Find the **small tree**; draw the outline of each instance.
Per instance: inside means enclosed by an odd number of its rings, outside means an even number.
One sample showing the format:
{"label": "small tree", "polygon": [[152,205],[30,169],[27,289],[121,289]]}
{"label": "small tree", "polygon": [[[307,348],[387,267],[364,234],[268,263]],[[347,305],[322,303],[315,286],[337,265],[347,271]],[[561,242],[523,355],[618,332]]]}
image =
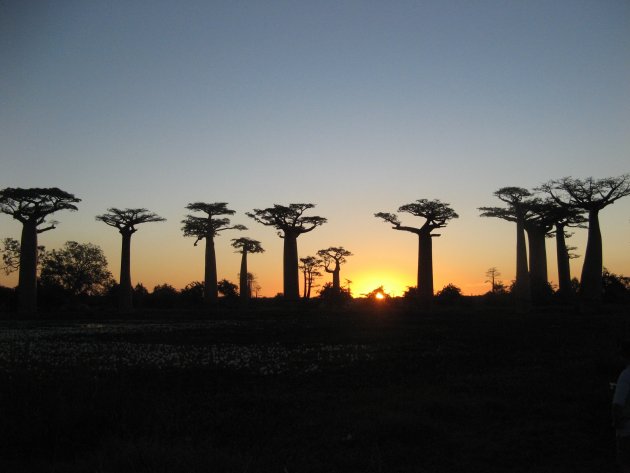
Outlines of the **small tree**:
{"label": "small tree", "polygon": [[248,272],[248,267],[247,256],[251,253],[261,253],[265,251],[262,247],[260,241],[244,237],[236,239],[232,239],[232,247],[237,248],[237,252],[240,252],[242,256],[239,277],[239,287],[241,299],[248,300],[251,298],[251,283],[248,278],[252,274]]}
{"label": "small tree", "polygon": [[218,282],[218,289],[221,294],[226,298],[231,299],[237,298],[239,294],[238,291],[238,286],[226,279],[222,279],[222,280]]}
{"label": "small tree", "polygon": [[37,296],[38,234],[54,229],[58,223],[54,221],[47,222],[46,217],[60,210],[77,210],[76,204],[82,200],[73,195],[57,188],[6,188],[0,191],[0,212],[11,216],[22,224],[22,231],[20,247],[18,294],[19,299],[18,308],[21,313],[35,313],[37,306]]}
{"label": "small tree", "polygon": [[131,275],[130,268],[131,237],[137,230],[136,226],[144,223],[165,221],[165,219],[143,208],[129,208],[125,209],[109,208],[107,213],[96,216],[96,221],[101,221],[110,226],[117,228],[122,237],[121,262],[120,271],[119,294],[119,306],[122,311],[127,311],[131,310],[133,305]]}
{"label": "small tree", "polygon": [[602,296],[602,277],[603,269],[602,240],[599,222],[599,212],[609,205],[626,196],[630,195],[630,173],[617,177],[612,177],[601,179],[595,179],[591,177],[584,179],[576,179],[568,177],[550,181],[539,188],[543,191],[547,192],[555,202],[562,206],[575,209],[580,209],[588,213],[588,237],[580,284],[580,295],[583,300],[589,303],[600,304]]}
{"label": "small tree", "polygon": [[[0,253],[2,254],[2,260],[4,265],[2,269],[7,276],[16,271],[19,270],[20,264],[20,244],[16,239],[10,238],[6,238],[2,240],[2,249],[0,249]],[[38,256],[37,257],[38,265],[40,265],[42,259],[45,254],[45,246],[38,246],[37,249]]]}
{"label": "small tree", "polygon": [[487,270],[485,274],[488,279],[488,280],[484,281],[487,283],[491,283],[491,291],[493,294],[496,293],[498,286],[502,282],[498,281],[498,277],[502,275],[496,267],[492,267]]}
{"label": "small tree", "polygon": [[432,238],[441,236],[432,232],[435,230],[446,227],[449,221],[459,216],[448,204],[436,199],[434,200],[420,199],[413,203],[402,205],[397,211],[406,213],[426,219],[424,223],[420,228],[403,226],[397,216],[391,213],[380,212],[373,215],[393,225],[394,230],[408,231],[419,236],[417,288],[421,299],[429,299],[433,297],[433,270],[432,247]]}
{"label": "small tree", "polygon": [[453,284],[451,282],[436,293],[436,299],[441,303],[446,305],[450,305],[458,302],[462,300],[461,289]]}
{"label": "small tree", "polygon": [[205,256],[204,300],[207,307],[211,305],[216,301],[218,295],[216,257],[214,242],[214,238],[221,232],[227,230],[245,230],[248,228],[243,225],[231,225],[229,218],[216,218],[225,215],[233,215],[235,211],[227,208],[227,203],[220,202],[212,203],[195,202],[187,205],[186,209],[196,212],[200,212],[206,215],[201,217],[192,215],[188,215],[182,220],[184,236],[196,238],[194,245],[195,247],[200,240],[206,239]]}
{"label": "small tree", "polygon": [[108,268],[108,262],[101,248],[91,243],[82,244],[72,241],[67,241],[62,249],[49,251],[42,260],[41,283],[47,286],[58,286],[73,297],[89,295],[103,295],[114,283],[114,279]]}
{"label": "small tree", "polygon": [[314,286],[314,281],[317,277],[321,277],[323,275],[318,270],[322,264],[322,260],[313,256],[307,256],[309,257],[300,258],[300,263],[299,268],[303,274],[303,299],[309,299],[311,295],[311,290]]}
{"label": "small tree", "polygon": [[326,218],[315,216],[304,216],[304,212],[316,206],[313,204],[295,203],[284,206],[276,204],[272,207],[263,209],[256,209],[246,214],[259,223],[276,228],[280,237],[284,240],[283,259],[283,273],[284,295],[285,299],[295,301],[299,299],[299,280],[297,239],[300,235],[309,232],[327,222]]}
{"label": "small tree", "polygon": [[340,278],[340,266],[346,262],[346,257],[352,256],[352,253],[342,247],[328,247],[330,248],[319,250],[316,254],[322,258],[324,264],[324,268],[327,273],[331,273],[333,276],[332,285],[334,291],[341,291]]}

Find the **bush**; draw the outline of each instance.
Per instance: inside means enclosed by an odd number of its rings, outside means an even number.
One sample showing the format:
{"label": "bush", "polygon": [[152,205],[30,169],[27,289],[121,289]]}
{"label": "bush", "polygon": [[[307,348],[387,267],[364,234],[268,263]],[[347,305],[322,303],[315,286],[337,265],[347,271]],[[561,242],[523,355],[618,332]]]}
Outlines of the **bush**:
{"label": "bush", "polygon": [[450,282],[449,284],[444,287],[444,288],[437,292],[436,297],[437,301],[442,304],[447,305],[451,305],[462,301],[463,297],[461,293],[461,289]]}

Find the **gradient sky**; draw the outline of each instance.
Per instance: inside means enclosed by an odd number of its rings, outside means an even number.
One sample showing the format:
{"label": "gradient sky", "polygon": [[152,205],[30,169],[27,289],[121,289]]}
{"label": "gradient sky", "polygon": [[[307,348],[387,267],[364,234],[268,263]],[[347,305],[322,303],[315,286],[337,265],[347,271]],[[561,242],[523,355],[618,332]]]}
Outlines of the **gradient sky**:
{"label": "gradient sky", "polygon": [[[372,215],[424,197],[448,202],[460,215],[434,242],[435,290],[452,281],[468,295],[488,291],[484,273],[491,265],[499,268],[506,283],[514,277],[515,228],[505,221],[479,218],[478,206],[499,205],[491,193],[502,186],[533,187],[558,176],[607,177],[630,172],[630,4],[627,0],[365,1],[20,1],[0,1],[0,187],[59,187],[83,199],[78,212],[58,212],[59,228],[41,235],[40,243],[52,250],[68,240],[97,243],[104,249],[114,275],[118,278],[120,234],[93,218],[110,207],[146,207],[169,220],[140,226],[132,241],[132,280],[150,288],[165,281],[179,288],[203,277],[203,250],[181,234],[181,221],[189,201],[227,202],[237,213],[231,221],[249,226],[248,232],[226,232],[216,240],[219,277],[237,281],[239,258],[229,245],[231,237],[247,236],[260,240],[268,252],[250,257],[250,270],[258,276],[264,296],[281,292],[282,242],[272,229],[253,222],[244,212],[278,203],[312,202],[329,223],[297,240],[301,257],[316,253],[317,249],[341,245],[353,252],[340,277],[351,279],[356,296],[382,284],[397,295],[416,280],[417,240],[413,234],[395,231]],[[630,196],[603,211],[604,264],[612,271],[630,275]],[[19,223],[0,215],[0,237],[19,237]],[[550,279],[556,280],[553,240],[548,241]],[[584,254],[586,231],[578,230],[571,242]],[[578,276],[583,258],[572,261],[573,274]],[[15,285],[15,277],[0,276],[0,284]],[[404,218],[405,225],[421,224],[421,219]]]}

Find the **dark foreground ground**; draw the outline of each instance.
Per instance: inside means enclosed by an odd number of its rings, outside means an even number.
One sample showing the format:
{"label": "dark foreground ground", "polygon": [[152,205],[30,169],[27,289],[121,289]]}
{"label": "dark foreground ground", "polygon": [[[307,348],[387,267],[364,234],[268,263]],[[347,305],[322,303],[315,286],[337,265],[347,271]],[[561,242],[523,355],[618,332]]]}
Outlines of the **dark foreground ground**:
{"label": "dark foreground ground", "polygon": [[84,320],[25,322],[0,321],[0,471],[87,472],[596,472],[614,472],[613,433],[609,426],[610,383],[622,367],[616,355],[616,340],[630,335],[630,313],[618,307],[587,315],[553,309],[524,314],[506,310],[443,310],[431,313],[410,313],[379,307],[341,312],[319,311],[254,314],[227,311],[210,319],[111,321]]}

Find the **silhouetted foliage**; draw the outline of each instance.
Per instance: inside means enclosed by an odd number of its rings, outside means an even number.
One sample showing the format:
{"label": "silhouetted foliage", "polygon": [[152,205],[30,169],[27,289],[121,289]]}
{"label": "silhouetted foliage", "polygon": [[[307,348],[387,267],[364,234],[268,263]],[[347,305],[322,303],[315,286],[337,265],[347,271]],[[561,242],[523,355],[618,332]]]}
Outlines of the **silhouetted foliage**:
{"label": "silhouetted foliage", "polygon": [[63,248],[46,252],[42,262],[42,266],[40,278],[42,284],[46,286],[58,286],[69,295],[74,297],[83,296],[104,295],[114,283],[113,277],[108,269],[108,262],[101,248],[91,243],[82,244],[73,241],[69,241],[64,244]]}
{"label": "silhouetted foliage", "polygon": [[218,282],[218,289],[220,294],[224,297],[228,299],[233,299],[239,297],[238,286],[226,279],[223,279]]}
{"label": "silhouetted foliage", "polygon": [[215,302],[218,296],[216,257],[214,243],[214,238],[221,232],[227,230],[248,230],[244,225],[231,225],[230,218],[216,218],[222,215],[233,215],[235,211],[227,208],[227,203],[220,202],[214,203],[194,202],[196,203],[189,203],[186,208],[194,212],[200,212],[206,215],[200,217],[192,215],[188,215],[182,220],[184,236],[196,238],[194,245],[195,247],[200,240],[206,239],[205,258],[204,285],[204,300],[207,306]]}
{"label": "silhouetted foliage", "polygon": [[599,212],[621,198],[630,195],[630,173],[617,177],[612,177],[601,179],[595,179],[591,177],[584,179],[576,179],[569,177],[550,181],[539,188],[549,194],[556,203],[570,209],[580,209],[588,213],[588,237],[581,278],[579,294],[584,302],[598,304],[601,300],[603,292],[603,282],[602,277],[603,271],[602,240],[599,222]]}
{"label": "silhouetted foliage", "polygon": [[382,301],[391,299],[391,295],[385,292],[384,288],[385,287],[381,285],[368,293],[362,295],[366,298],[371,301]]}
{"label": "silhouetted foliage", "polygon": [[421,199],[413,203],[402,205],[397,211],[406,213],[426,219],[424,223],[420,228],[403,226],[397,216],[392,213],[379,212],[373,215],[393,225],[393,229],[415,233],[419,238],[418,269],[417,284],[420,298],[429,300],[433,297],[433,270],[432,247],[432,238],[441,236],[432,232],[437,229],[446,227],[449,221],[458,217],[457,213],[450,207],[448,203],[444,203],[437,199],[433,200]]}
{"label": "silhouetted foliage", "polygon": [[57,188],[6,188],[0,191],[0,212],[11,216],[22,224],[22,232],[20,244],[19,283],[18,281],[19,309],[21,313],[35,313],[37,306],[37,264],[38,253],[37,234],[54,229],[58,222],[52,221],[47,223],[46,218],[50,215],[60,210],[77,210],[76,204],[81,201],[73,195]]}
{"label": "silhouetted foliage", "polygon": [[188,284],[180,291],[180,295],[181,301],[183,306],[188,308],[201,306],[203,302],[204,286],[203,282],[195,281]]}
{"label": "silhouetted foliage", "polygon": [[147,307],[156,308],[169,309],[177,307],[179,304],[179,293],[172,285],[164,283],[166,284],[156,285],[151,293],[145,296],[145,303]]}
{"label": "silhouetted foliage", "polygon": [[603,285],[603,299],[605,302],[614,303],[626,302],[630,301],[630,277],[626,277],[622,275],[618,275],[610,272],[604,267],[602,277]]}
{"label": "silhouetted foliage", "polygon": [[335,305],[340,305],[348,302],[352,300],[352,296],[350,290],[347,288],[342,287],[338,288],[335,288],[332,283],[328,282],[329,283],[325,283],[319,292],[320,299],[328,303]]}
{"label": "silhouetted foliage", "polygon": [[272,207],[264,209],[255,209],[251,212],[245,213],[259,223],[276,228],[280,237],[284,239],[283,260],[283,274],[284,296],[287,300],[295,301],[299,299],[299,284],[298,261],[297,239],[301,234],[309,232],[327,222],[326,218],[315,216],[303,216],[304,212],[316,206],[314,204],[295,203],[285,206],[276,204]]}
{"label": "silhouetted foliage", "polygon": [[122,237],[121,262],[120,278],[118,291],[119,295],[119,306],[122,311],[127,311],[132,309],[133,302],[131,276],[130,264],[131,244],[131,237],[137,230],[136,226],[144,223],[165,221],[165,219],[143,208],[129,208],[123,209],[113,208],[109,208],[105,214],[96,216],[96,221],[101,221],[110,226],[117,228]]}
{"label": "silhouetted foliage", "polygon": [[[2,240],[2,247],[0,250],[2,257],[3,265],[2,269],[7,276],[18,270],[20,265],[20,243],[16,239],[10,238],[6,238]],[[41,265],[41,261],[45,253],[45,247],[40,245],[37,248],[37,260],[38,270]]]}
{"label": "silhouetted foliage", "polygon": [[133,306],[140,308],[144,307],[149,296],[149,291],[142,283],[138,283],[134,286],[132,296]]}
{"label": "silhouetted foliage", "polygon": [[461,302],[463,297],[461,293],[461,289],[450,282],[448,285],[444,286],[441,290],[437,292],[436,296],[436,300],[440,303],[446,305],[452,305]]}
{"label": "silhouetted foliage", "polygon": [[250,274],[248,271],[248,261],[247,256],[251,253],[261,253],[265,251],[258,240],[251,239],[246,237],[236,239],[232,239],[232,247],[237,248],[237,252],[241,253],[241,269],[239,273],[239,288],[241,299],[246,300],[251,299],[252,286],[252,282],[249,278]]}

